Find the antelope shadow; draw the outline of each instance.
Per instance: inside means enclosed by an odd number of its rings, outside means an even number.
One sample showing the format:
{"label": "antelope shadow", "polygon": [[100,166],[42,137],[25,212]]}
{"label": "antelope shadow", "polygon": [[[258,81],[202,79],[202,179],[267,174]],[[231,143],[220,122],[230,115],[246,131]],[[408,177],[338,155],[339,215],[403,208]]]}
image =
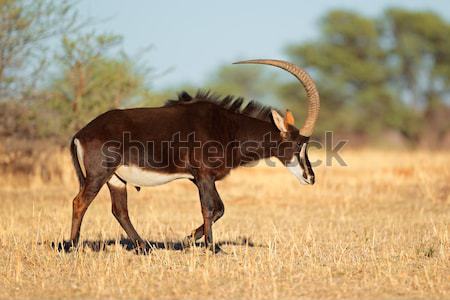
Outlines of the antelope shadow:
{"label": "antelope shadow", "polygon": [[[86,248],[90,249],[95,252],[106,251],[108,246],[120,245],[124,250],[138,252],[134,242],[128,238],[122,237],[119,239],[109,239],[87,240],[82,241],[77,248],[81,249]],[[146,240],[147,250],[158,249],[176,251],[182,251],[188,249],[188,248],[184,246],[182,241],[164,241]],[[253,243],[248,237],[239,237],[233,240],[224,240],[216,242],[216,253],[221,251],[221,246],[235,246],[258,247],[267,247],[266,245]],[[58,242],[54,241],[49,243],[51,248],[59,252],[69,253],[75,251],[72,242],[68,240]],[[205,247],[205,242],[197,242],[192,246],[199,247]],[[139,254],[147,254],[151,251],[147,251]]]}

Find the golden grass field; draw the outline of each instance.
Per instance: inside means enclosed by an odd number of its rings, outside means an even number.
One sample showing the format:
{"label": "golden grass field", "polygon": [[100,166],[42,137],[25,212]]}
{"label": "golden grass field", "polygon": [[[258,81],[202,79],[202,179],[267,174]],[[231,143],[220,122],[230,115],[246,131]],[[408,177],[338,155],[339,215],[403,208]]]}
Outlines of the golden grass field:
{"label": "golden grass field", "polygon": [[[70,299],[107,298],[132,299],[173,299],[177,298],[200,299],[273,299],[316,298],[413,299],[450,299],[450,152],[342,151],[348,166],[317,167],[315,186],[303,186],[283,167],[270,168],[263,166],[235,170],[217,186],[225,204],[225,216],[213,226],[215,239],[228,254],[213,255],[199,247],[179,251],[177,242],[202,222],[196,187],[188,181],[176,181],[162,186],[142,189],[140,193],[129,187],[130,216],[139,233],[157,248],[149,255],[138,255],[119,245],[123,232],[111,213],[108,190],[104,188],[87,211],[81,231],[82,240],[89,241],[76,252],[66,253],[50,247],[68,238],[71,214],[71,202],[78,188],[68,155],[57,153],[46,158],[46,162],[62,169],[47,182],[31,171],[29,176],[4,174],[0,189],[0,298]],[[323,154],[312,152],[310,160]]]}

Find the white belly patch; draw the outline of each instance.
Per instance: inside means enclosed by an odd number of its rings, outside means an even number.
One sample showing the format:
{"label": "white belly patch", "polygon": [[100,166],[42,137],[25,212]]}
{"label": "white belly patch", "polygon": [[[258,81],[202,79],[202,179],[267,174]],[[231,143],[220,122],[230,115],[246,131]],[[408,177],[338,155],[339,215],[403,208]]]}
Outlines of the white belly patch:
{"label": "white belly patch", "polygon": [[183,173],[175,173],[171,174],[145,170],[135,166],[120,166],[115,173],[122,179],[128,183],[135,186],[154,186],[164,184],[173,180],[185,178],[190,179],[194,178],[191,174]]}

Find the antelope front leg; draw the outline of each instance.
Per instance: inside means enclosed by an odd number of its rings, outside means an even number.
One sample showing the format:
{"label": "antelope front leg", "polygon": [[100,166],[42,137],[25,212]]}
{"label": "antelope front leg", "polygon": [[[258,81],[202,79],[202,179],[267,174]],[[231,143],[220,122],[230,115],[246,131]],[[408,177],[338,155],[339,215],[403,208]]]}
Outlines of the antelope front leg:
{"label": "antelope front leg", "polygon": [[213,240],[212,224],[222,217],[224,213],[224,206],[216,189],[214,180],[210,178],[202,178],[196,181],[199,192],[202,212],[204,223],[195,230],[194,230],[192,234],[186,237],[183,241],[183,246],[188,247],[203,236],[205,236],[205,246],[214,252],[220,251],[220,249],[215,247]]}

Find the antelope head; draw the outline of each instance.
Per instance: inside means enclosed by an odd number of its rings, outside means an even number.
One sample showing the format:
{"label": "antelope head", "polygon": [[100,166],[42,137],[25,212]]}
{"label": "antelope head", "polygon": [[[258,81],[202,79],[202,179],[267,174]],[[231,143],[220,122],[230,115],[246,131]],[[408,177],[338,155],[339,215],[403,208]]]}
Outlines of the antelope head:
{"label": "antelope head", "polygon": [[302,69],[295,65],[284,61],[276,60],[271,60],[257,59],[237,62],[234,64],[263,64],[278,67],[289,72],[297,78],[305,88],[308,100],[308,112],[307,117],[302,127],[298,130],[294,125],[294,118],[291,112],[287,111],[284,117],[279,114],[276,110],[272,110],[272,115],[274,123],[280,132],[281,140],[277,157],[299,180],[303,184],[314,184],[315,180],[314,173],[308,157],[308,145],[310,137],[313,132],[320,108],[320,101],[318,92],[315,84],[311,77]]}

